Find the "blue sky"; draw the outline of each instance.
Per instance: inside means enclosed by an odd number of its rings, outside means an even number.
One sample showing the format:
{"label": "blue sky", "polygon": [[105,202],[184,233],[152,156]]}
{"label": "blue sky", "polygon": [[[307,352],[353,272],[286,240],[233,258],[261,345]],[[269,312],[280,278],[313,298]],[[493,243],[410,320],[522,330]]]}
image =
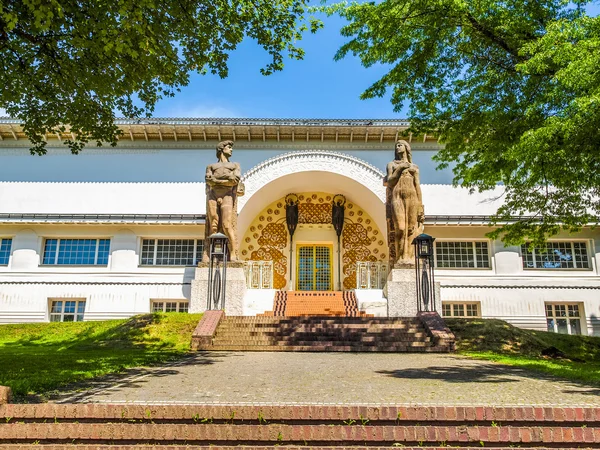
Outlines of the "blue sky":
{"label": "blue sky", "polygon": [[[336,63],[333,58],[337,49],[348,40],[341,36],[339,31],[346,21],[338,17],[323,17],[325,28],[314,34],[307,33],[300,44],[306,51],[305,59],[301,61],[287,59],[284,70],[266,77],[261,75],[258,70],[268,62],[268,55],[254,41],[246,40],[230,55],[229,76],[225,80],[213,75],[204,76],[193,74],[189,85],[174,97],[160,101],[153,115],[157,117],[236,117],[259,118],[378,118],[403,119],[407,117],[407,106],[397,113],[393,111],[389,94],[383,98],[360,100],[359,95],[386,72],[385,66],[362,67],[358,58],[351,55]],[[588,14],[596,16],[600,11],[600,4],[596,2],[587,6]]]}
{"label": "blue sky", "polygon": [[395,113],[388,97],[360,101],[359,96],[364,90],[386,72],[383,66],[366,69],[362,67],[358,58],[350,56],[339,62],[333,60],[335,52],[347,40],[338,33],[345,21],[337,17],[324,18],[325,28],[314,34],[307,33],[300,43],[306,54],[303,61],[287,59],[284,70],[269,76],[260,75],[259,69],[265,66],[269,59],[268,54],[252,41],[246,39],[230,57],[228,78],[221,80],[218,76],[193,74],[189,85],[174,97],[160,101],[153,115],[157,117],[231,117],[278,118],[405,118],[407,112]]}

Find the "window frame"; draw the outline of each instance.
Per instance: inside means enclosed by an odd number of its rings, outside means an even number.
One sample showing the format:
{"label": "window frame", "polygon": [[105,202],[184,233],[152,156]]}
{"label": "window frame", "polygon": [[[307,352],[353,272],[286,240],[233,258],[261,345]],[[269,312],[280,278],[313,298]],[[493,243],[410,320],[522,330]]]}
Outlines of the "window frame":
{"label": "window frame", "polygon": [[[87,236],[83,237],[60,237],[44,236],[42,240],[42,248],[40,254],[40,261],[39,265],[45,267],[106,267],[110,266],[112,246],[112,238],[107,236],[95,237],[91,237]],[[63,240],[95,240],[96,244],[93,264],[58,264],[58,260],[60,251],[60,242]],[[46,245],[48,240],[57,240],[56,252],[53,263],[44,263],[46,250]],[[98,264],[98,257],[101,240],[108,240],[109,243],[107,259],[105,264]]]}
{"label": "window frame", "polygon": [[[434,255],[434,270],[441,270],[493,270],[492,253],[492,247],[490,239],[474,239],[462,238],[456,239],[446,238],[438,239],[436,238],[433,245]],[[474,258],[475,267],[442,267],[438,266],[438,258],[437,243],[440,242],[471,242],[472,254]],[[486,243],[488,252],[488,267],[478,267],[477,262],[476,243]]]}
{"label": "window frame", "polygon": [[[81,322],[85,321],[85,313],[88,305],[86,298],[48,298],[48,322],[52,323],[57,322],[64,323],[65,309],[65,302],[75,302],[75,310],[73,314],[74,318],[74,321],[66,321],[69,322]],[[62,302],[61,309],[61,313],[52,313],[53,302]],[[52,315],[60,315],[60,320],[56,321],[52,321]],[[84,305],[82,314],[79,313],[79,306],[82,302]],[[77,320],[80,314],[82,319],[83,320]],[[70,315],[71,313],[66,313]]]}
{"label": "window frame", "polygon": [[[157,312],[168,313],[172,312],[181,313],[188,313],[189,309],[190,301],[186,299],[150,299],[150,312],[153,313]],[[176,311],[166,311],[168,303],[176,303]],[[154,304],[162,304],[162,309],[159,311],[154,308]],[[186,303],[187,307],[184,312],[181,309],[181,305]]]}
{"label": "window frame", "polygon": [[[139,242],[139,250],[138,267],[153,268],[164,268],[168,267],[173,268],[190,267],[194,267],[202,260],[202,256],[205,246],[205,238],[189,237],[174,237],[168,236],[166,237],[140,237]],[[193,260],[197,262],[190,265],[160,265],[156,264],[158,248],[158,240],[194,240],[194,245]],[[153,249],[153,264],[143,264],[143,257],[144,241],[148,241],[150,240],[154,240]],[[198,241],[203,241],[201,255],[198,255]]]}
{"label": "window frame", "polygon": [[6,262],[6,264],[4,264],[0,262],[0,267],[8,267],[10,264],[12,256],[13,250],[14,237],[12,236],[0,236],[0,247],[1,249],[2,241],[6,240],[10,240],[10,245],[8,251],[8,258]]}
{"label": "window frame", "polygon": [[[558,320],[563,318],[566,322],[567,330],[567,335],[584,335],[583,324],[584,324],[583,319],[585,319],[584,306],[583,302],[567,302],[569,301],[560,302],[546,301],[544,304],[544,309],[546,324],[546,331],[558,334],[566,334],[558,332]],[[579,322],[578,329],[579,333],[573,333],[572,331],[571,320],[576,320]],[[556,315],[556,306],[561,306],[565,308],[566,316]],[[569,312],[570,308],[574,306],[577,307],[578,315],[573,317]],[[548,320],[554,320],[552,331],[548,329]],[[553,314],[548,317],[548,307],[550,306]]]}
{"label": "window frame", "polygon": [[[552,271],[594,271],[593,258],[590,250],[593,249],[592,243],[590,239],[554,239],[546,241],[549,243],[571,243],[571,253],[573,260],[573,268],[568,268],[560,267],[556,268],[548,267],[525,267],[525,254],[523,250],[523,246],[527,246],[531,243],[529,241],[520,246],[521,268],[525,271],[541,271],[545,270]],[[575,256],[575,252],[574,243],[581,243],[585,244],[588,268],[580,267],[576,267],[577,262]],[[532,254],[534,264],[536,263],[535,252],[535,248]]]}
{"label": "window frame", "polygon": [[[469,319],[480,318],[482,317],[481,308],[481,301],[442,301],[442,318],[462,318]],[[473,316],[466,315],[467,311],[467,305],[475,305],[477,308],[477,314]],[[455,306],[460,306],[462,307],[463,315],[454,315]],[[451,315],[445,315],[444,310],[445,305],[446,306],[450,307]]]}

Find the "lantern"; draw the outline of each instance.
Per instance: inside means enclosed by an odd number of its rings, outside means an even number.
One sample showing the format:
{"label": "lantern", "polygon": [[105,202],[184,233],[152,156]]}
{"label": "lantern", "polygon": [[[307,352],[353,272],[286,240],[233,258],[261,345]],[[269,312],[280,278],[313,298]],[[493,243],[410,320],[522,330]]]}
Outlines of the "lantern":
{"label": "lantern", "polygon": [[412,243],[415,247],[416,286],[417,291],[418,311],[436,311],[435,300],[435,288],[433,268],[434,257],[433,246],[435,238],[423,233],[413,239]]}
{"label": "lantern", "polygon": [[225,297],[227,260],[229,255],[228,246],[228,237],[221,233],[216,233],[208,237],[210,265],[209,272],[207,304],[207,310],[211,310],[224,309]]}

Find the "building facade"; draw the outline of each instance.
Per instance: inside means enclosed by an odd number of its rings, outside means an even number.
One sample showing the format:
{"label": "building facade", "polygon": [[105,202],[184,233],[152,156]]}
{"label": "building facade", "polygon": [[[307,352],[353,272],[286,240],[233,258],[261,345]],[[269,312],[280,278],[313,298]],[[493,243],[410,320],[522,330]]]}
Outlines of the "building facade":
{"label": "building facade", "polygon": [[[256,314],[272,309],[276,290],[355,290],[361,310],[377,315],[386,315],[385,281],[389,270],[383,170],[393,156],[394,143],[408,126],[407,122],[388,120],[305,120],[183,119],[120,120],[122,134],[117,147],[88,147],[79,155],[71,155],[61,142],[66,136],[47,136],[48,155],[30,156],[28,143],[17,120],[0,118],[0,322],[95,320],[121,318],[152,311],[188,311],[194,270],[204,247],[205,199],[204,168],[215,160],[215,145],[226,138],[235,141],[233,159],[241,164],[246,194],[238,199],[239,254],[245,262],[247,286],[243,313]],[[560,235],[549,241],[546,251],[529,251],[527,246],[509,247],[487,237],[489,218],[500,204],[501,190],[472,194],[451,185],[452,171],[437,171],[432,158],[440,147],[434,136],[409,136],[414,160],[420,167],[425,215],[425,232],[435,238],[435,277],[441,284],[442,316],[500,318],[522,327],[566,333],[600,335],[600,256],[599,231],[589,228],[575,235]],[[332,199],[338,194],[345,198],[345,224],[339,242],[331,220]],[[291,242],[285,221],[286,197],[292,193],[298,200],[299,223]]]}

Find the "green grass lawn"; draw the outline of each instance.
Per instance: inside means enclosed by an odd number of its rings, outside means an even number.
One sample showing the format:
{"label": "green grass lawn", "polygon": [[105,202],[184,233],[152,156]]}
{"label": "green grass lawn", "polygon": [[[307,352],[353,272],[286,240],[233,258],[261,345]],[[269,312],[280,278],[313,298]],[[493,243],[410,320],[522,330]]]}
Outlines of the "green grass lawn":
{"label": "green grass lawn", "polygon": [[[600,386],[600,337],[576,336],[521,329],[499,320],[485,319],[446,319],[447,324],[457,337],[457,352],[475,358],[494,361],[593,385]],[[551,356],[544,356],[544,352],[553,348],[557,350],[551,352]]]}
{"label": "green grass lawn", "polygon": [[189,351],[192,332],[202,314],[155,313],[133,317],[127,320],[116,320],[96,322],[21,324],[0,326],[0,385],[10,386],[16,397],[41,394],[67,384],[122,371],[127,368],[158,363],[178,358]]}
{"label": "green grass lawn", "polygon": [[[9,385],[17,398],[24,398],[31,395],[43,395],[64,385],[120,372],[127,368],[143,366],[180,358],[189,351],[192,332],[202,314],[155,313],[133,317],[132,319],[95,322],[0,325],[0,385]],[[600,385],[600,337],[573,336],[519,329],[499,320],[467,319],[447,319],[447,323],[457,337],[457,350],[460,354],[482,359],[495,361],[594,385]],[[553,356],[543,356],[543,351],[553,347],[559,351]]]}

